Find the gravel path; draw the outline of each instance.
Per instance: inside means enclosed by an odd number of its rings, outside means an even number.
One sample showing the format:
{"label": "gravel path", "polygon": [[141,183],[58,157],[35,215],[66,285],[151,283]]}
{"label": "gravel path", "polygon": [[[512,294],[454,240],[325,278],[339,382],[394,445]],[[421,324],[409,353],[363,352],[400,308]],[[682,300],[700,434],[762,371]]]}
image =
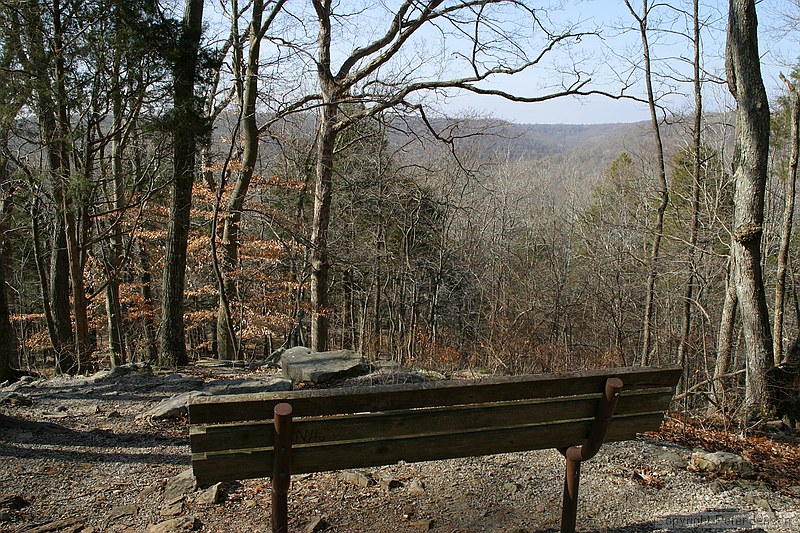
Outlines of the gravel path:
{"label": "gravel path", "polygon": [[[96,380],[81,378],[38,381],[0,389],[0,466],[0,532],[131,532],[154,531],[269,532],[269,480],[251,480],[224,485],[219,503],[203,503],[209,495],[188,489],[174,493],[174,477],[190,467],[186,420],[153,421],[139,415],[168,397],[220,376],[195,371],[195,375],[150,376],[132,375]],[[294,477],[290,497],[290,531],[314,531],[386,533],[407,531],[476,532],[533,532],[558,530],[564,459],[554,450],[391,466],[350,473],[334,472]],[[745,479],[711,479],[688,469],[689,450],[650,440],[605,445],[598,455],[583,467],[578,524],[579,531],[677,531],[683,523],[693,532],[703,523],[708,531],[800,532],[800,497],[787,488],[777,493],[761,482]]]}

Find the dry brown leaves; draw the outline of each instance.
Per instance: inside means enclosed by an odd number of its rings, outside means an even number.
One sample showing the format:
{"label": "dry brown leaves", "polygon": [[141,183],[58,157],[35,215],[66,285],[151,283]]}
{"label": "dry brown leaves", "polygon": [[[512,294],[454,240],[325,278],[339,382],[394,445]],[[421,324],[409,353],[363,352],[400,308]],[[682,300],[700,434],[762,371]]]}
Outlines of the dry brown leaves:
{"label": "dry brown leaves", "polygon": [[686,416],[678,413],[670,413],[658,433],[653,436],[659,439],[675,443],[688,448],[699,448],[709,451],[725,451],[740,455],[752,463],[756,478],[769,484],[774,490],[785,491],[788,487],[800,485],[800,442],[781,442],[771,438],[769,433],[756,430],[745,431],[739,427],[716,420]]}

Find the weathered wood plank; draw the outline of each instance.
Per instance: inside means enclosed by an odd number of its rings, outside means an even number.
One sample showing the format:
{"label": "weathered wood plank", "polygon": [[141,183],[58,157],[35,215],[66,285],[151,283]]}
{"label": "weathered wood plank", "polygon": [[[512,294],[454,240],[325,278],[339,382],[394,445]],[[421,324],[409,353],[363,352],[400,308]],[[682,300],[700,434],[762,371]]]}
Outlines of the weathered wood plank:
{"label": "weathered wood plank", "polygon": [[[549,423],[518,427],[471,431],[458,434],[432,435],[426,436],[307,444],[294,447],[292,451],[292,473],[295,474],[392,464],[401,460],[414,462],[562,447],[583,443],[591,429],[591,420],[573,422]],[[192,460],[195,474],[200,484],[208,484],[212,482],[272,476],[272,449],[254,449],[238,453],[213,452],[193,454]],[[628,440],[635,437],[637,433],[658,430],[664,414],[660,412],[614,417],[605,442]]]}
{"label": "weathered wood plank", "polygon": [[[598,395],[582,395],[568,398],[557,398],[472,405],[468,406],[394,411],[390,412],[294,419],[295,444],[315,443],[374,438],[390,438],[451,432],[456,433],[469,430],[527,425],[536,423],[588,419],[596,416]],[[270,423],[258,423],[192,427],[190,431],[191,448],[195,452],[203,452],[251,448],[265,448],[273,446],[273,431]],[[617,406],[616,415],[631,415],[665,410],[672,396],[672,387],[623,392]]]}
{"label": "weathered wood plank", "polygon": [[332,389],[205,397],[195,398],[189,408],[191,424],[232,422],[270,419],[275,404],[285,401],[292,404],[296,416],[313,416],[406,409],[430,406],[445,406],[489,402],[519,400],[597,393],[601,393],[607,377],[618,377],[623,380],[626,390],[675,386],[682,372],[679,366],[659,369],[636,368],[603,369],[580,372],[504,377],[495,377],[479,380],[449,381],[342,389]]}

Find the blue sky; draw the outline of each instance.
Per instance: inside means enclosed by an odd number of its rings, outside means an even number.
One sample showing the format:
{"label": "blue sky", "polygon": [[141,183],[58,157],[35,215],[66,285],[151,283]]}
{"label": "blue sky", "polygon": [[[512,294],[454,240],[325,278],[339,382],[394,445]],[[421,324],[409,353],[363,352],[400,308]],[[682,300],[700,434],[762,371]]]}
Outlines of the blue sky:
{"label": "blue sky", "polygon": [[[445,107],[447,113],[488,115],[520,123],[593,123],[649,121],[649,111],[645,105],[628,100],[622,101],[601,97],[567,98],[533,104],[515,103],[500,99],[464,94],[449,100]],[[600,28],[603,38],[583,43],[589,47],[587,68],[595,69],[594,81],[610,78],[609,65],[617,70],[630,68],[632,60],[640,63],[641,49],[638,33],[621,31],[624,26],[633,24],[633,18],[621,0],[585,0],[568,2],[561,16],[572,21],[582,21]],[[788,73],[800,56],[800,32],[786,23],[781,13],[793,13],[800,17],[800,7],[796,0],[764,0],[758,4],[760,40],[759,47],[762,57],[763,78],[768,91],[773,99],[784,87],[778,76],[780,72]],[[691,57],[690,42],[675,33],[684,31],[689,21],[668,7],[658,10],[659,25],[669,28],[670,32],[657,32],[651,35],[651,53],[654,58],[671,58],[667,60],[654,60],[655,71],[690,73],[690,66],[679,58]],[[727,1],[701,1],[701,12],[709,22],[702,32],[704,69],[712,76],[724,77],[724,50]],[[530,93],[531,88],[544,85],[549,74],[547,69],[541,69],[503,82],[503,88],[517,92]],[[665,106],[676,112],[691,112],[693,105],[690,84],[674,83],[669,88],[678,93],[664,99]],[[724,86],[707,83],[704,90],[705,107],[711,111],[721,110],[732,103]],[[644,86],[639,82],[630,94],[644,96]],[[641,0],[631,0],[635,9],[641,9]],[[672,5],[686,4],[687,9],[692,4],[685,0]],[[663,84],[660,92],[668,90]]]}

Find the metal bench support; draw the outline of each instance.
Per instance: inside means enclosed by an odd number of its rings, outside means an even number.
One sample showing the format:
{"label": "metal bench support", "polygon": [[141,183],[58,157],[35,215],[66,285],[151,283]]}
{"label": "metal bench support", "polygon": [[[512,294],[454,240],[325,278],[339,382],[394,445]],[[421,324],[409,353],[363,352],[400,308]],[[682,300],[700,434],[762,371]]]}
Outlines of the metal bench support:
{"label": "metal bench support", "polygon": [[274,456],[274,467],[272,481],[272,533],[288,533],[288,505],[287,498],[291,477],[291,451],[293,439],[292,428],[292,406],[287,403],[278,403],[274,408],[275,451]]}
{"label": "metal bench support", "polygon": [[564,485],[561,527],[561,533],[574,533],[576,528],[578,495],[581,462],[592,458],[599,450],[604,440],[621,391],[624,383],[618,378],[609,378],[606,382],[604,394],[599,406],[597,414],[593,423],[589,438],[584,445],[571,447],[558,450],[566,457],[566,469]]}

